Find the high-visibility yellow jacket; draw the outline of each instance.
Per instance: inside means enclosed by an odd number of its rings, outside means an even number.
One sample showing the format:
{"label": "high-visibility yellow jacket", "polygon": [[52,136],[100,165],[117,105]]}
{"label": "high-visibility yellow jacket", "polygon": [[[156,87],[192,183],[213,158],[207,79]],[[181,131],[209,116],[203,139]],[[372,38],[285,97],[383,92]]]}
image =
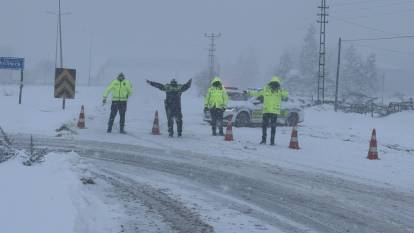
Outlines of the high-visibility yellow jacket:
{"label": "high-visibility yellow jacket", "polygon": [[[205,107],[210,108],[226,108],[228,103],[228,96],[227,92],[223,86],[219,87],[215,87],[212,85],[208,90],[204,102]],[[221,82],[220,78],[216,77],[212,80],[211,84],[212,84],[216,82]]]}
{"label": "high-visibility yellow jacket", "polygon": [[284,89],[282,89],[272,90],[270,86],[269,86],[271,82],[276,82],[280,84],[281,82],[280,78],[276,77],[273,77],[270,83],[264,87],[261,91],[251,91],[247,93],[251,96],[262,96],[263,98],[263,113],[265,113],[280,114],[281,110],[281,105],[282,99],[288,97],[288,91]]}
{"label": "high-visibility yellow jacket", "polygon": [[128,99],[132,94],[132,85],[129,80],[123,79],[124,80],[114,79],[109,85],[106,89],[104,93],[104,98],[107,98],[110,93],[112,93],[112,101],[127,101]]}

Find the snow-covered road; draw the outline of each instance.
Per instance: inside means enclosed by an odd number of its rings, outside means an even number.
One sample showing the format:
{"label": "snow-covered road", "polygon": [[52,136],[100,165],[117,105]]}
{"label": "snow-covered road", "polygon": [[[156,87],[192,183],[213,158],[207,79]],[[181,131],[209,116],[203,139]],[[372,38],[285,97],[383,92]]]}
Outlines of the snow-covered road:
{"label": "snow-covered road", "polygon": [[[38,144],[52,149],[76,152],[82,156],[85,169],[90,171],[95,177],[114,186],[120,199],[128,202],[129,207],[134,203],[141,203],[160,219],[151,232],[181,232],[185,233],[210,232],[351,232],[359,233],[372,232],[397,233],[401,232],[414,233],[414,195],[396,189],[348,180],[325,173],[320,173],[232,159],[173,149],[158,149],[134,145],[50,138],[37,138]],[[16,142],[27,145],[27,136],[16,136]],[[131,211],[129,215],[141,218],[142,210],[137,212]],[[140,229],[125,225],[126,229]]]}

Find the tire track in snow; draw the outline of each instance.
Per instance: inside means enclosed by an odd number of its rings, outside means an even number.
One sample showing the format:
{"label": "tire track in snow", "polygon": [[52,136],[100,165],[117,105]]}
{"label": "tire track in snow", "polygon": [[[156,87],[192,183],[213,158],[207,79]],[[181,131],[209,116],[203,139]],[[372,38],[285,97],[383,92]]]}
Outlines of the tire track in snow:
{"label": "tire track in snow", "polygon": [[[270,212],[274,213],[317,232],[351,232],[360,233],[377,232],[410,233],[414,232],[414,195],[334,177],[328,175],[288,169],[278,169],[275,173],[260,165],[224,158],[214,157],[184,151],[155,149],[138,146],[82,141],[44,139],[44,145],[64,149],[74,150],[88,158],[124,163],[181,177],[211,189],[242,200]],[[288,232],[309,232],[292,227],[281,228]],[[273,225],[278,222],[267,219],[268,223]]]}

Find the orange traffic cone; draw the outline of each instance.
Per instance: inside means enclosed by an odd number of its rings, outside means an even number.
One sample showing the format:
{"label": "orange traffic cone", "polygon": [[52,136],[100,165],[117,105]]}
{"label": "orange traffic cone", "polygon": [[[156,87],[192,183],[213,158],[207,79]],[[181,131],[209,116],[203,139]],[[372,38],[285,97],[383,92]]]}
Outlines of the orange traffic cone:
{"label": "orange traffic cone", "polygon": [[79,117],[78,124],[77,122],[77,127],[80,129],[84,129],[85,127],[85,118],[84,107],[82,104],[81,109],[81,111]]}
{"label": "orange traffic cone", "polygon": [[159,119],[158,114],[158,110],[157,112],[156,110],[155,115],[152,131],[152,134],[155,135],[160,135]]}
{"label": "orange traffic cone", "polygon": [[234,140],[233,136],[232,127],[232,123],[230,120],[227,125],[227,127],[225,137],[225,141],[232,141]]}
{"label": "orange traffic cone", "polygon": [[378,157],[377,143],[376,134],[376,129],[373,129],[372,133],[372,137],[371,138],[369,150],[368,154],[367,159],[372,160],[376,160],[380,159]]}
{"label": "orange traffic cone", "polygon": [[291,139],[289,147],[291,149],[299,150],[300,149],[299,147],[298,136],[298,132],[296,126],[294,126],[292,130]]}

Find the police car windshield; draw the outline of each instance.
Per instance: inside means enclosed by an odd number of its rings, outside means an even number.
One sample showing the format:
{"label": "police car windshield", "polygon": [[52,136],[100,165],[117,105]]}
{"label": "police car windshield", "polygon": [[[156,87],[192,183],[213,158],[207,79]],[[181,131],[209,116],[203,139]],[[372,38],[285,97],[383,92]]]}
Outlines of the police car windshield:
{"label": "police car windshield", "polygon": [[228,92],[229,99],[232,101],[246,101],[248,100],[248,96],[242,93],[238,92]]}

